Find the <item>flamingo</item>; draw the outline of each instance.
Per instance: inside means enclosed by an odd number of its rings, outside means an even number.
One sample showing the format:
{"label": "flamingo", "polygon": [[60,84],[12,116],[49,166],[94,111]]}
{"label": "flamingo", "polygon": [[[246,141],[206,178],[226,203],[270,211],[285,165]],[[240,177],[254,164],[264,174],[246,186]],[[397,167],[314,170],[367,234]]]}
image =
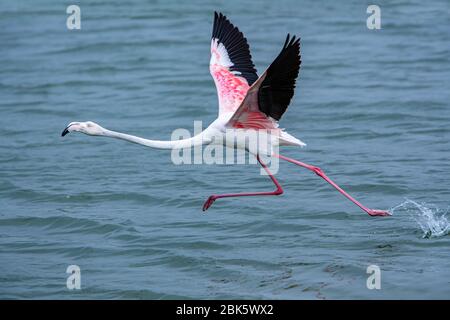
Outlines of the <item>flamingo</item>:
{"label": "flamingo", "polygon": [[[293,146],[304,147],[305,143],[289,134],[285,130],[278,127],[278,122],[287,109],[293,96],[301,64],[300,45],[300,39],[288,34],[279,54],[262,75],[258,76],[251,56],[247,40],[239,30],[221,13],[215,12],[211,43],[210,72],[213,78],[217,89],[219,109],[218,118],[199,134],[187,139],[163,141],[146,139],[131,135],[106,129],[91,121],[83,122],[72,122],[62,131],[62,137],[71,132],[80,132],[88,135],[109,137],[119,139],[157,149],[179,149],[214,143],[213,137],[222,136],[227,147],[238,148],[244,148],[243,146],[235,145],[234,141],[226,141],[225,133],[227,129],[239,129],[260,131],[269,129],[271,135],[278,146]],[[386,216],[391,214],[387,211],[368,208],[356,200],[329,178],[321,168],[269,151],[270,156],[278,158],[309,170],[322,178],[365,212],[371,216]],[[258,150],[252,153],[277,188],[273,191],[218,194],[214,194],[208,197],[203,206],[203,211],[209,209],[216,200],[222,198],[253,196],[275,196],[284,193],[281,185],[263,161]]]}

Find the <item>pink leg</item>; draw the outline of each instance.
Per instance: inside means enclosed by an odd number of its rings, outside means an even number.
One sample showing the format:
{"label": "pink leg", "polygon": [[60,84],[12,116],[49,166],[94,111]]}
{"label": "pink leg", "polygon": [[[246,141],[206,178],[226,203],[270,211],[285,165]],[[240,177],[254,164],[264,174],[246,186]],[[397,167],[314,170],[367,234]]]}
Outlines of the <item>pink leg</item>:
{"label": "pink leg", "polygon": [[205,211],[213,204],[216,199],[223,198],[231,197],[254,196],[262,196],[275,195],[279,195],[283,193],[283,190],[281,186],[275,178],[271,173],[268,168],[261,160],[259,156],[260,155],[257,155],[257,159],[258,161],[268,174],[271,179],[277,188],[275,191],[271,192],[263,192],[241,193],[221,194],[215,195],[211,195],[206,201],[203,206],[203,211]]}
{"label": "pink leg", "polygon": [[280,155],[274,155],[274,156],[310,170],[316,174],[321,177],[335,188],[342,194],[368,214],[372,216],[385,216],[392,215],[388,211],[380,210],[370,209],[366,207],[352,197],[335,183],[327,176],[325,174],[319,167],[314,166],[298,161],[297,160]]}

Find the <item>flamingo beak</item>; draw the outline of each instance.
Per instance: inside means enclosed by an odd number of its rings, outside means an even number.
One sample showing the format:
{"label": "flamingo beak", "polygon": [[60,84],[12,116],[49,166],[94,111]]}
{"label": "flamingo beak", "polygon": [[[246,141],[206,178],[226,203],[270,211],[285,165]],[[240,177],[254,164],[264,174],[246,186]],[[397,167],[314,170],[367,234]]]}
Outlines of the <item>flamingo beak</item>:
{"label": "flamingo beak", "polygon": [[69,133],[70,131],[67,129],[71,126],[70,125],[66,127],[63,131],[61,135],[63,137]]}

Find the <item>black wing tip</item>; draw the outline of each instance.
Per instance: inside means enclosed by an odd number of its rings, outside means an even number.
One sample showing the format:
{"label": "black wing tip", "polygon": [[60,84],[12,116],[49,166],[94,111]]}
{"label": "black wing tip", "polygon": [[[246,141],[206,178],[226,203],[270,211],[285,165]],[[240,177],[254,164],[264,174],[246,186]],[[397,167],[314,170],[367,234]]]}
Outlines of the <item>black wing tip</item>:
{"label": "black wing tip", "polygon": [[216,17],[221,19],[225,19],[229,20],[227,18],[222,12],[218,11],[214,11],[215,18]]}
{"label": "black wing tip", "polygon": [[295,46],[298,47],[300,46],[300,42],[301,38],[296,36],[297,35],[290,36],[290,33],[288,33],[286,37],[285,43],[284,44],[283,49],[287,49],[287,48]]}
{"label": "black wing tip", "polygon": [[301,63],[300,48],[300,38],[295,35],[291,36],[288,32],[284,45],[279,54],[268,68],[266,77],[263,82],[259,90],[258,97],[259,108],[261,112],[274,119],[278,122],[287,109],[293,97],[300,68]]}
{"label": "black wing tip", "polygon": [[217,20],[225,18],[226,20],[226,18],[221,12],[215,11],[214,12],[214,21],[216,22]]}
{"label": "black wing tip", "polygon": [[212,38],[217,38],[221,35],[221,31],[225,28],[229,29],[230,28],[235,28],[237,29],[225,15],[220,12],[214,11],[214,22],[213,29]]}
{"label": "black wing tip", "polygon": [[220,12],[216,11],[214,11],[214,22],[216,22],[218,20],[228,20],[226,16]]}

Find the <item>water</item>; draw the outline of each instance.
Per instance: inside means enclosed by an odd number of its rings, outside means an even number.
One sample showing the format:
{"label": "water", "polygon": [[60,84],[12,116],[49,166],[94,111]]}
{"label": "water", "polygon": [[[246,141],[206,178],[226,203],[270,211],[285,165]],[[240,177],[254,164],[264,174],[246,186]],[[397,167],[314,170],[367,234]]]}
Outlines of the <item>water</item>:
{"label": "water", "polygon": [[[321,4],[314,1],[259,1],[257,5],[242,5],[240,1],[221,1],[216,4],[187,1],[92,1],[81,3],[82,31],[66,30],[66,3],[55,1],[1,1],[0,12],[0,298],[69,299],[272,298],[276,299],[409,298],[450,298],[449,224],[444,215],[449,206],[450,136],[449,1],[378,1],[382,11],[382,30],[366,29],[367,3],[359,1]],[[72,134],[62,139],[59,134],[69,121],[94,120],[105,127],[156,139],[168,139],[174,128],[193,128],[193,120],[213,121],[217,114],[216,92],[208,70],[212,11],[221,9],[248,37],[257,71],[262,72],[277,54],[288,31],[302,36],[303,65],[295,97],[280,125],[309,145],[306,149],[286,148],[284,154],[319,166],[361,202],[373,208],[394,210],[390,218],[370,218],[312,173],[283,162],[277,176],[286,191],[282,196],[218,200],[206,215],[200,211],[204,200],[212,193],[273,189],[270,182],[255,165],[173,166],[168,151],[153,150],[124,142]],[[81,290],[71,291],[66,288],[66,268],[74,263],[81,268]],[[375,263],[382,271],[381,290],[366,289],[366,268]]]}

